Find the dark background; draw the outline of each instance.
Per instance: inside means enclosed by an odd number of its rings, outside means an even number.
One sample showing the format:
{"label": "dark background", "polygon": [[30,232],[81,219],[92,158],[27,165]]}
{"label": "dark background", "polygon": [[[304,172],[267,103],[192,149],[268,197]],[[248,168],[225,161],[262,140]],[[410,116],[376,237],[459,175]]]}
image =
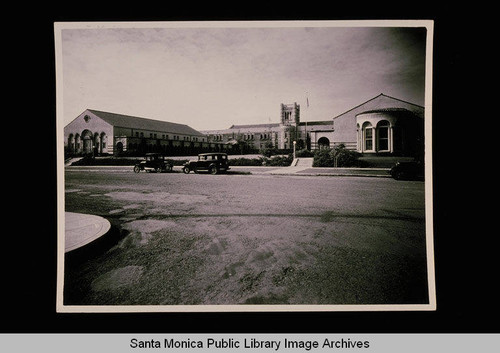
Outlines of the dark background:
{"label": "dark background", "polygon": [[[498,262],[493,244],[496,229],[488,227],[486,221],[495,219],[486,213],[493,190],[485,187],[488,166],[479,161],[480,156],[486,154],[474,142],[474,129],[481,129],[483,134],[490,133],[476,119],[483,116],[479,111],[485,100],[485,85],[476,81],[482,67],[489,64],[482,60],[488,50],[479,40],[489,32],[481,25],[472,24],[473,10],[440,8],[419,3],[408,3],[403,7],[385,3],[340,8],[334,4],[318,6],[311,2],[302,2],[272,7],[258,6],[255,2],[233,3],[219,8],[209,4],[189,4],[185,7],[166,5],[160,7],[141,2],[140,6],[131,2],[113,6],[96,7],[89,2],[73,3],[66,5],[32,5],[16,10],[17,5],[3,15],[13,22],[4,28],[4,71],[9,78],[5,85],[3,118],[4,126],[3,135],[10,137],[4,143],[4,195],[1,292],[3,306],[0,333],[266,333],[480,333],[499,332],[498,317]],[[434,208],[434,225],[437,301],[437,310],[428,312],[185,313],[56,314],[56,274],[57,202],[55,94],[54,22],[86,21],[311,20],[359,20],[364,19],[434,19],[433,116]]]}

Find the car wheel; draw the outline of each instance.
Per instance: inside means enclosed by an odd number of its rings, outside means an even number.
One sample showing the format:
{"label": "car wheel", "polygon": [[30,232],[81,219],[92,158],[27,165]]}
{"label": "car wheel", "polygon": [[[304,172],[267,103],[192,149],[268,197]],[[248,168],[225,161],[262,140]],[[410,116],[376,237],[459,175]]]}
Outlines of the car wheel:
{"label": "car wheel", "polygon": [[185,174],[189,174],[190,170],[189,167],[185,167],[184,166],[183,171]]}
{"label": "car wheel", "polygon": [[140,171],[140,167],[138,166],[134,166],[134,169],[133,169],[135,173],[139,173]]}
{"label": "car wheel", "polygon": [[171,165],[167,165],[165,169],[165,171],[169,172],[173,170],[171,169],[173,169]]}
{"label": "car wheel", "polygon": [[156,167],[155,170],[156,173],[161,173],[162,172],[162,168],[160,167]]}
{"label": "car wheel", "polygon": [[209,169],[209,173],[213,175],[217,174],[218,172],[217,167],[215,166],[211,166]]}

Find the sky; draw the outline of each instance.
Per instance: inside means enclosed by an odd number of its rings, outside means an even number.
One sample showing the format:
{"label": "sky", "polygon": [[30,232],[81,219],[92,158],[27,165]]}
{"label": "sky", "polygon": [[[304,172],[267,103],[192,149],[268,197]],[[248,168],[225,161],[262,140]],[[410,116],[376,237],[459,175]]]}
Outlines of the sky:
{"label": "sky", "polygon": [[328,120],[382,93],[419,105],[425,106],[426,28],[406,27],[347,27],[299,24],[280,26],[236,26],[230,23],[214,26],[203,25],[175,26],[162,24],[136,28],[128,26],[85,26],[61,29],[60,51],[62,60],[57,63],[62,74],[57,79],[58,89],[62,89],[63,122],[65,126],[87,109],[91,109],[186,124],[198,130],[226,129],[233,125],[280,122],[280,103],[289,104],[295,102],[301,105],[301,121]]}

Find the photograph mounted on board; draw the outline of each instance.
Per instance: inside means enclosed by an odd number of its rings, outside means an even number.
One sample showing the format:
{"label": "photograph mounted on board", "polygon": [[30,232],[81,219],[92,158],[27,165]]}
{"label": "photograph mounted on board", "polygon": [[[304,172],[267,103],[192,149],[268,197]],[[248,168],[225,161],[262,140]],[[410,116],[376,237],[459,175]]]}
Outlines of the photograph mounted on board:
{"label": "photograph mounted on board", "polygon": [[107,22],[55,22],[58,190],[58,237],[57,312],[282,311],[427,311],[436,309],[434,274],[432,186],[432,69],[433,21],[395,21]]}

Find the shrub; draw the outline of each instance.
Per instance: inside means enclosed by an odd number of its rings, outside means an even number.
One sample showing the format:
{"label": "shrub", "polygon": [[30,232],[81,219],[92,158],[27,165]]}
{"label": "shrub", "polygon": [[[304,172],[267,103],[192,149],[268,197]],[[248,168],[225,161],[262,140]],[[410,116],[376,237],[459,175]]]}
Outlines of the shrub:
{"label": "shrub", "polygon": [[314,152],[306,149],[303,149],[296,151],[296,156],[297,158],[301,157],[305,158],[310,157],[314,157]]}
{"label": "shrub", "polygon": [[337,146],[336,146],[334,150],[333,151],[334,156],[333,156],[337,161],[337,167],[355,167],[359,166],[358,159],[360,155],[358,152],[349,150],[345,148],[345,145],[341,144]]}
{"label": "shrub", "polygon": [[245,158],[244,157],[240,158],[230,159],[229,162],[230,166],[262,166],[263,164],[263,158],[255,159],[257,158]]}
{"label": "shrub", "polygon": [[73,166],[130,166],[136,164],[139,160],[131,158],[95,158],[91,156],[87,156],[77,161],[72,163]]}
{"label": "shrub", "polygon": [[334,162],[329,149],[320,149],[322,150],[318,150],[314,153],[313,166],[314,167],[333,167],[334,163]]}
{"label": "shrub", "polygon": [[293,156],[291,155],[287,155],[289,156],[276,156],[272,158],[268,159],[266,159],[266,165],[269,166],[290,166],[293,160]]}
{"label": "shrub", "polygon": [[266,142],[264,147],[259,150],[259,153],[269,158],[270,157],[278,153],[278,149],[277,148],[273,146],[272,142],[268,141],[269,142]]}
{"label": "shrub", "polygon": [[313,167],[360,167],[361,165],[358,159],[360,155],[358,152],[352,151],[345,148],[346,145],[340,144],[333,149],[324,149],[316,151],[314,155]]}

